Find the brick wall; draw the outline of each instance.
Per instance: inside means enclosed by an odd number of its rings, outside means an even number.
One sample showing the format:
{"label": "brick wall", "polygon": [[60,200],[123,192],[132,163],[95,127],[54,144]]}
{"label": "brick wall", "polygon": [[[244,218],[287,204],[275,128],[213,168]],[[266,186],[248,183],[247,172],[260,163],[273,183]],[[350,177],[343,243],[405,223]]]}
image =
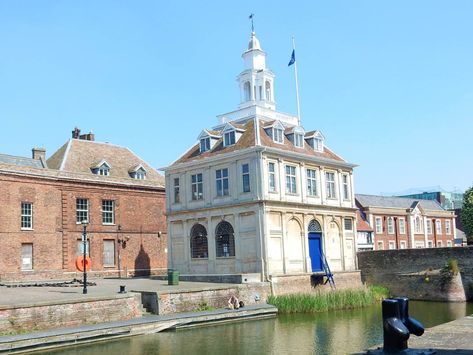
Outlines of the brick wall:
{"label": "brick wall", "polygon": [[[119,262],[123,273],[126,269],[129,276],[138,275],[163,274],[167,267],[167,238],[165,212],[165,196],[163,188],[142,187],[105,184],[20,175],[0,174],[0,201],[3,208],[0,209],[0,237],[3,245],[0,251],[0,281],[11,281],[68,278],[70,273],[76,272],[75,261],[78,255],[78,242],[81,238],[83,226],[76,223],[76,198],[85,198],[89,200],[89,223],[87,230],[90,239],[90,256],[92,260],[92,273],[99,275],[117,275]],[[21,202],[33,203],[33,228],[29,230],[21,230]],[[24,243],[32,244],[33,254],[33,270],[21,270],[21,248]],[[107,225],[102,223],[102,200],[112,200],[115,204],[115,223]],[[104,240],[114,240],[115,255],[113,264],[104,266]]]}
{"label": "brick wall", "polygon": [[[388,287],[395,296],[405,296],[415,299],[433,300],[442,301],[453,300],[460,301],[473,298],[473,247],[457,247],[451,248],[412,249],[400,250],[368,251],[358,253],[358,265],[361,272],[362,280],[368,284],[376,284]],[[457,259],[461,276],[457,277],[441,272],[449,258]]]}
{"label": "brick wall", "polygon": [[108,299],[98,299],[86,301],[82,301],[44,305],[34,305],[15,308],[11,307],[4,307],[0,308],[0,333],[14,333],[18,331],[31,331],[76,326],[105,322],[109,322],[137,318],[142,316],[142,312],[140,295],[136,294],[134,295],[130,294],[124,297],[116,297]]}

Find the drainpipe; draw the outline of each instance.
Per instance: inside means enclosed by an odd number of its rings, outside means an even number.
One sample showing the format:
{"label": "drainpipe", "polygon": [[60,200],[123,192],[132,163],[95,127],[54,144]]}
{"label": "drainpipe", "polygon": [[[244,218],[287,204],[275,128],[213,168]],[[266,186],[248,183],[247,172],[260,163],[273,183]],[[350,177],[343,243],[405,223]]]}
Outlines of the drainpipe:
{"label": "drainpipe", "polygon": [[434,247],[437,247],[437,238],[436,219],[433,219],[432,222],[432,227],[431,227],[433,231],[434,237]]}
{"label": "drainpipe", "polygon": [[397,222],[398,224],[398,219],[397,217],[393,217],[394,225],[394,229],[396,245],[396,249],[400,249],[399,242],[398,233],[398,229]]}

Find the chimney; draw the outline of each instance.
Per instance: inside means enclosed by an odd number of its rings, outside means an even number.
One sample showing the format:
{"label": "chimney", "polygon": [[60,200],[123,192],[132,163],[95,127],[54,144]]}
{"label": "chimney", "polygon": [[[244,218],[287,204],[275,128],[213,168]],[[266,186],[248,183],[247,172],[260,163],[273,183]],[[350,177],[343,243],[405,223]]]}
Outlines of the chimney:
{"label": "chimney", "polygon": [[81,140],[93,141],[95,140],[95,136],[92,132],[88,132],[90,133],[80,135],[79,138]]}
{"label": "chimney", "polygon": [[78,139],[80,135],[80,129],[77,127],[76,126],[72,132],[72,138],[74,139]]}
{"label": "chimney", "polygon": [[32,158],[36,160],[41,160],[45,161],[46,160],[45,157],[46,149],[44,148],[38,147],[34,147],[36,148],[32,148]]}

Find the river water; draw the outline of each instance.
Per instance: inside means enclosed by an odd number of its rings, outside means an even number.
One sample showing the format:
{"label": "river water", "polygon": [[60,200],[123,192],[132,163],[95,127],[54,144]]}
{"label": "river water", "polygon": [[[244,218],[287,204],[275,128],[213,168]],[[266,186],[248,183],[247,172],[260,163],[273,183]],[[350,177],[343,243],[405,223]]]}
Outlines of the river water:
{"label": "river water", "polygon": [[[369,347],[382,343],[382,325],[380,304],[362,309],[338,311],[310,314],[279,315],[277,318],[242,322],[153,334],[72,347],[41,353],[46,354],[84,355],[91,354],[109,355],[126,354],[187,354],[191,355],[230,354],[346,354],[361,351]],[[457,319],[473,313],[473,304],[459,303],[417,302],[412,300],[409,305],[410,315],[423,323],[426,328]]]}

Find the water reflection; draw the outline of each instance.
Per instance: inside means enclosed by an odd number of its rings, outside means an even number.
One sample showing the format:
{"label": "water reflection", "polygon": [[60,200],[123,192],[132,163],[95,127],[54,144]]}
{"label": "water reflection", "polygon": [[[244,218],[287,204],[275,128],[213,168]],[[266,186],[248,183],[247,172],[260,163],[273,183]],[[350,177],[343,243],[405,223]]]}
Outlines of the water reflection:
{"label": "water reflection", "polygon": [[[90,354],[112,355],[119,354],[160,354],[164,355],[179,354],[301,354],[346,354],[362,350],[382,342],[381,309],[380,304],[359,310],[338,311],[308,315],[303,314],[291,315],[281,315],[277,318],[257,321],[250,321],[170,332],[135,337],[83,346],[78,346],[42,353],[47,354],[85,355]],[[410,301],[410,312],[413,317],[419,319],[427,328],[473,313],[473,304],[457,303],[416,302]]]}

